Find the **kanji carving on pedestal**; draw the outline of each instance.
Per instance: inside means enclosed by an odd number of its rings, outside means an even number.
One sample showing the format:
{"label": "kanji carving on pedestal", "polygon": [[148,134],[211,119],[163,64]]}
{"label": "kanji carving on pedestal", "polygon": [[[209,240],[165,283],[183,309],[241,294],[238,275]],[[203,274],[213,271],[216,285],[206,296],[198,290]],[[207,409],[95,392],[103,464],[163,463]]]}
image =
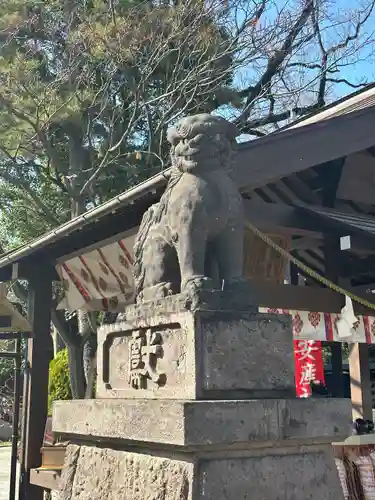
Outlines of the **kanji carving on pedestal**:
{"label": "kanji carving on pedestal", "polygon": [[156,367],[157,363],[157,359],[162,357],[163,352],[161,336],[159,332],[153,332],[150,328],[145,331],[137,330],[132,333],[132,339],[129,345],[129,383],[133,389],[148,389],[148,380],[155,384],[160,385],[162,379],[164,374],[158,372]]}

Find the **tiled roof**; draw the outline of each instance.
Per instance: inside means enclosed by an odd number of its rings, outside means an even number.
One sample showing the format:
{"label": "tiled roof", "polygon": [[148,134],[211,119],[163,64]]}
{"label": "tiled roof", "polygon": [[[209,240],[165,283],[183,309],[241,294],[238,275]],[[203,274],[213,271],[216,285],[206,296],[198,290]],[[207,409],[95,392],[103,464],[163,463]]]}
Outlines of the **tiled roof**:
{"label": "tiled roof", "polygon": [[353,233],[366,233],[375,238],[375,216],[365,215],[357,213],[349,213],[339,212],[319,206],[307,205],[301,205],[301,209],[312,215],[315,215],[333,223],[336,227],[338,226],[342,228],[342,234],[346,229],[348,234]]}
{"label": "tiled roof", "polygon": [[286,127],[288,129],[292,129],[314,123],[331,118],[357,111],[366,108],[375,106],[375,85],[371,84],[363,89],[335,102],[310,116],[304,117],[292,124]]}

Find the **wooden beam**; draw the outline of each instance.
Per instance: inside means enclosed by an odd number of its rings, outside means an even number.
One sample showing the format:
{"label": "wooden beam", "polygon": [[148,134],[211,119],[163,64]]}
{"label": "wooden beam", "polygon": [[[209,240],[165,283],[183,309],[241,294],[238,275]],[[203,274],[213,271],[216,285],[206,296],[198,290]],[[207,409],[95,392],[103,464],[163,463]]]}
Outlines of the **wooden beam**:
{"label": "wooden beam", "polygon": [[303,263],[309,267],[320,275],[324,275],[324,262],[319,257],[318,252],[319,248],[314,252],[305,249],[301,249],[296,252],[297,258]]}
{"label": "wooden beam", "polygon": [[[304,236],[312,239],[316,239],[317,242],[323,238],[323,234],[333,235],[337,238],[349,235],[351,236],[351,251],[360,252],[366,251],[368,253],[374,251],[375,235],[370,233],[360,232],[356,232],[356,229],[337,222],[331,218],[326,218],[317,214],[304,209],[304,207],[296,207],[280,203],[269,203],[258,200],[254,200],[244,199],[244,203],[245,217],[253,224],[262,231],[277,234],[288,234]],[[350,258],[348,256],[342,258]]]}
{"label": "wooden beam", "polygon": [[273,189],[276,194],[278,195],[280,201],[281,200],[287,204],[299,203],[301,200],[297,193],[292,190],[282,179],[274,184],[269,184],[270,189]]}
{"label": "wooden beam", "polygon": [[10,265],[11,266],[4,267],[0,269],[0,281],[4,282],[9,281],[12,279],[12,266]]}
{"label": "wooden beam", "polygon": [[21,261],[14,264],[10,264],[4,267],[0,268],[0,281],[10,281],[16,279],[26,280],[28,275],[29,267],[25,263]]}
{"label": "wooden beam", "polygon": [[[265,281],[253,281],[252,284],[254,288],[255,298],[259,306],[265,307],[296,310],[337,313],[341,311],[345,301],[343,296],[327,288],[297,286],[282,284],[276,284]],[[353,302],[355,313],[361,315],[374,315],[374,310],[365,307]],[[375,294],[358,292],[358,296],[368,299],[370,302],[375,304]]]}
{"label": "wooden beam", "polygon": [[355,202],[364,203],[370,205],[374,203],[374,199],[375,181],[374,177],[375,159],[368,151],[362,151],[361,152],[348,156],[345,162],[342,176],[338,192],[340,198],[346,200],[351,200]]}
{"label": "wooden beam", "polygon": [[374,304],[375,302],[375,293],[372,293],[372,292],[372,290],[375,290],[375,282],[373,282],[363,285],[361,285],[353,286],[352,289],[354,293],[366,293],[370,294],[369,297],[371,297],[371,293],[373,297]]}
{"label": "wooden beam", "polygon": [[34,269],[32,275],[29,276],[28,318],[31,324],[33,337],[28,340],[28,360],[29,375],[28,384],[25,383],[27,407],[26,427],[23,438],[23,446],[25,450],[25,461],[22,465],[25,471],[22,481],[21,488],[22,498],[29,500],[43,500],[43,489],[30,483],[30,470],[41,466],[41,451],[47,418],[49,363],[53,356],[53,346],[51,334],[51,322],[50,313],[52,297],[52,271],[47,264]]}
{"label": "wooden beam", "polygon": [[292,175],[284,179],[284,183],[294,190],[294,192],[298,194],[299,199],[306,203],[318,205],[321,205],[321,197],[310,188],[308,184],[303,181],[297,174],[292,174]]}
{"label": "wooden beam", "polygon": [[262,186],[281,178],[326,162],[347,156],[355,152],[365,150],[375,145],[375,108],[367,108],[358,111],[325,120],[308,125],[275,133],[239,147],[238,161],[236,162],[235,177],[240,188],[244,190]]}
{"label": "wooden beam", "polygon": [[268,203],[259,201],[244,199],[244,203],[245,217],[253,224],[262,231],[269,232],[293,234],[306,236],[317,239],[322,238],[319,225],[309,217],[304,215],[298,208],[284,204]]}
{"label": "wooden beam", "polygon": [[[14,279],[27,280],[35,265],[39,267],[40,259],[35,259],[30,257],[30,259],[26,259],[7,266],[0,268],[0,281],[4,282],[14,280]],[[51,268],[52,276],[53,280],[60,280],[55,270]]]}
{"label": "wooden beam", "polygon": [[[355,257],[344,255],[342,255],[343,263],[342,276],[348,278],[365,274],[375,274],[375,256],[371,256],[364,258],[360,259],[356,259]],[[340,253],[343,254],[343,252]]]}
{"label": "wooden beam", "polygon": [[343,168],[345,157],[341,157],[322,165],[319,168],[322,178],[323,192],[322,201],[323,205],[328,207],[330,206],[334,208],[337,196],[337,193],[342,175]]}
{"label": "wooden beam", "polygon": [[[353,242],[353,248],[358,249],[366,247],[373,251],[375,240],[375,232],[372,231],[372,225],[375,219],[372,215],[350,211],[342,212],[324,206],[324,212],[320,212],[319,207],[314,207],[306,205],[300,205],[299,209],[302,213],[304,217],[308,218],[308,224],[316,223],[325,233],[341,236],[346,236],[350,235]],[[341,214],[345,214],[346,219],[342,219]],[[364,226],[370,226],[367,230]]]}
{"label": "wooden beam", "polygon": [[309,237],[302,237],[297,239],[293,239],[291,243],[291,251],[300,250],[315,249],[319,247],[321,243],[322,242],[318,239],[313,238]]}

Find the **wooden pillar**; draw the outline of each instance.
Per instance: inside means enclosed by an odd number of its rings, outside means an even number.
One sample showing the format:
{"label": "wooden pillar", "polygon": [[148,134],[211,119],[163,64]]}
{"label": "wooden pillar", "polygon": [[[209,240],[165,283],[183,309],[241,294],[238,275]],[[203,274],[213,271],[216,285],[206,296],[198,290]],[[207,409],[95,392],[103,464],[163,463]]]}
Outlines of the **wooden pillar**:
{"label": "wooden pillar", "polygon": [[350,378],[352,409],[353,421],[357,418],[362,418],[372,420],[372,408],[371,385],[369,365],[369,349],[367,344],[360,343],[349,344],[349,356]]}
{"label": "wooden pillar", "polygon": [[51,314],[52,288],[52,274],[47,266],[40,269],[35,268],[29,276],[28,316],[32,329],[32,337],[28,342],[28,355],[29,377],[28,384],[25,384],[27,405],[26,410],[26,426],[23,437],[24,456],[25,462],[21,466],[21,472],[22,476],[20,488],[21,492],[21,498],[25,500],[43,500],[43,490],[29,483],[30,469],[36,468],[41,465],[41,449],[43,441],[48,410],[48,386],[49,364],[53,356],[53,344],[51,334]]}
{"label": "wooden pillar", "polygon": [[[360,418],[372,419],[372,408],[371,385],[368,351],[368,344],[349,344],[350,353],[349,356],[349,367],[351,383],[351,398],[353,406],[353,418]],[[350,280],[345,280],[340,277],[340,258],[343,252],[340,250],[338,238],[335,243],[331,236],[325,236],[325,252],[327,271],[326,273],[328,278],[345,288],[350,288]],[[337,397],[343,397],[342,354],[342,343],[331,343],[331,356],[333,385],[333,395]]]}
{"label": "wooden pillar", "polygon": [[290,283],[297,286],[299,284],[299,280],[298,269],[293,263],[290,263]]}
{"label": "wooden pillar", "polygon": [[[327,278],[338,284],[340,281],[340,266],[339,268],[340,260],[340,251],[339,240],[337,237],[329,235],[324,235],[324,242],[325,272]],[[334,397],[343,397],[343,382],[342,351],[342,347],[341,343],[335,342],[330,342],[329,345],[331,352],[332,380],[331,392]]]}
{"label": "wooden pillar", "polygon": [[[349,345],[349,363],[350,385],[353,421],[357,418],[362,418],[372,420],[372,405],[371,382],[371,376],[369,362],[369,345],[362,343],[353,343]],[[349,288],[351,284],[350,280],[342,280],[338,283],[345,288]]]}
{"label": "wooden pillar", "polygon": [[[344,163],[344,159],[340,158],[332,161],[325,165],[324,170],[324,186],[322,192],[322,203],[324,207],[335,208],[336,195],[339,184]],[[324,236],[324,247],[325,269],[326,277],[339,285],[341,266],[340,260],[341,254],[340,245],[338,236],[327,233]],[[336,397],[343,397],[343,392],[342,354],[342,347],[341,343],[332,343],[329,343],[331,350],[332,380],[332,395]]]}
{"label": "wooden pillar", "polygon": [[[349,365],[350,383],[353,419],[362,418],[372,420],[372,406],[371,383],[371,378],[369,362],[369,348],[367,344],[357,343],[349,344]],[[338,279],[338,284],[347,289],[352,285],[349,279]]]}
{"label": "wooden pillar", "polygon": [[330,346],[331,354],[332,378],[332,395],[335,397],[343,397],[343,376],[342,351],[342,347],[341,343],[337,342],[332,342],[327,344]]}

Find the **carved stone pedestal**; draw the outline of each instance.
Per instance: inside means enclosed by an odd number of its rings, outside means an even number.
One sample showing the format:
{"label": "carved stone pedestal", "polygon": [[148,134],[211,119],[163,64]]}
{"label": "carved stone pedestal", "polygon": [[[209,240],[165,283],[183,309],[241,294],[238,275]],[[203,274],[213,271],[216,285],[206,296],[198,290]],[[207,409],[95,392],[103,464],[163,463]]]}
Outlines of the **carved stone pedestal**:
{"label": "carved stone pedestal", "polygon": [[242,500],[246,499],[263,500],[341,500],[343,496],[335,467],[330,443],[347,436],[350,428],[350,401],[334,399],[299,400],[291,396],[294,387],[292,335],[289,318],[248,312],[211,308],[202,304],[192,312],[180,297],[174,297],[157,304],[130,307],[121,322],[104,328],[99,333],[98,366],[98,399],[54,403],[53,429],[65,439],[70,439],[61,485],[60,500],[158,500]]}
{"label": "carved stone pedestal", "polygon": [[[245,397],[290,397],[295,394],[293,349],[290,318],[285,316],[235,311],[199,309],[192,312],[182,307],[177,313],[171,306],[175,304],[172,296],[161,310],[154,310],[154,316],[148,316],[148,306],[140,306],[129,308],[128,318],[115,324],[103,326],[98,333],[98,376],[97,397],[185,399],[229,399]],[[143,315],[133,315],[140,309],[144,311]]]}

